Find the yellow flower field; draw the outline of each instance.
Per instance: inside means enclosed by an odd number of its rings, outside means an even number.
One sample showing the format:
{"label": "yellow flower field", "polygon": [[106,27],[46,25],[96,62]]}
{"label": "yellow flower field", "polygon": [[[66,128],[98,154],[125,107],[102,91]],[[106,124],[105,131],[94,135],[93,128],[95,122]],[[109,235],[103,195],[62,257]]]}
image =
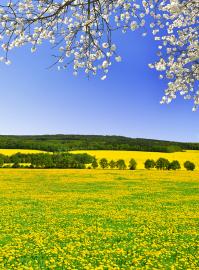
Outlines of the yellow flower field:
{"label": "yellow flower field", "polygon": [[26,154],[33,154],[42,153],[45,151],[36,150],[26,149],[28,150],[24,149],[0,149],[0,154],[8,155],[8,156],[21,152],[19,153]]}
{"label": "yellow flower field", "polygon": [[1,230],[0,239],[0,270],[25,269],[30,270],[53,269],[58,270],[69,269],[80,270],[93,269],[100,270],[124,269],[128,270],[151,269],[195,270],[199,269],[199,256],[198,252],[199,240],[198,236],[199,230],[199,199],[198,195],[199,181],[199,172],[175,171],[155,171],[139,170],[135,171],[101,170],[48,170],[0,169],[0,184],[1,190],[0,207],[1,215],[0,226]]}
{"label": "yellow flower field", "polygon": [[183,168],[183,163],[187,160],[194,162],[196,165],[196,170],[198,169],[199,171],[199,151],[193,150],[191,150],[183,152],[167,153],[151,152],[131,151],[124,151],[104,150],[93,150],[85,151],[87,150],[83,150],[79,151],[74,151],[71,153],[87,153],[91,155],[96,156],[97,159],[106,158],[109,160],[109,161],[113,159],[113,160],[124,159],[127,165],[128,165],[130,159],[133,158],[137,161],[138,165],[137,168],[139,169],[143,169],[144,167],[144,162],[148,159],[152,159],[156,160],[160,157],[166,158],[170,161],[174,160],[178,160],[181,164],[182,170]]}

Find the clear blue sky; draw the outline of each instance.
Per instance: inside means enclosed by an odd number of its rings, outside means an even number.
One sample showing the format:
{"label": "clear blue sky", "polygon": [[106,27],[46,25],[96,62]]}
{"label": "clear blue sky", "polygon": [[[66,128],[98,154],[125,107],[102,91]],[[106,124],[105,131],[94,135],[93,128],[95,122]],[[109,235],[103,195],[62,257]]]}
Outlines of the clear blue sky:
{"label": "clear blue sky", "polygon": [[14,50],[11,55],[12,65],[8,66],[0,64],[1,83],[0,88],[0,134],[92,134],[121,135],[133,137],[151,138],[184,141],[199,141],[199,112],[194,113],[191,111],[192,103],[183,101],[181,97],[169,105],[160,105],[159,102],[167,83],[158,79],[158,74],[148,68],[148,64],[155,59],[156,45],[150,37],[143,38],[138,32],[119,35],[118,44],[120,53],[123,59],[122,63],[114,63],[110,69],[108,79],[104,81],[94,77],[89,80],[85,77],[81,76],[74,77],[70,71],[62,71],[58,72],[56,68],[47,71],[47,67],[54,61],[51,57],[52,52],[48,46],[43,46],[34,54],[30,54],[30,48],[26,47]]}

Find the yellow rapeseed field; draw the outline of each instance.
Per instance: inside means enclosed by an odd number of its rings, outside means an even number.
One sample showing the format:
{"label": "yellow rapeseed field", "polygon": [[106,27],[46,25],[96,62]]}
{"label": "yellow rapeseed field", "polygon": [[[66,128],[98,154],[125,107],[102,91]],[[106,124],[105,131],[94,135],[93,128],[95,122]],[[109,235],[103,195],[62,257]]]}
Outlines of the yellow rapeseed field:
{"label": "yellow rapeseed field", "polygon": [[199,256],[198,252],[199,240],[198,236],[199,230],[199,172],[175,171],[156,171],[139,170],[135,171],[101,170],[50,170],[0,169],[0,185],[1,189],[0,208],[1,213],[0,220],[0,270],[47,270],[52,269],[61,270],[132,270],[149,269],[195,270],[199,269]]}
{"label": "yellow rapeseed field", "polygon": [[178,160],[181,164],[182,169],[183,167],[183,163],[187,160],[194,162],[196,165],[196,169],[198,169],[199,171],[199,151],[193,150],[183,152],[167,153],[150,152],[132,151],[124,151],[104,150],[88,150],[90,151],[84,150],[80,150],[82,151],[73,151],[73,153],[85,153],[85,152],[91,155],[95,155],[98,160],[102,158],[107,158],[109,161],[113,159],[113,160],[124,159],[127,165],[128,165],[130,159],[133,158],[137,161],[138,165],[137,168],[139,169],[143,169],[144,167],[144,162],[148,159],[152,159],[156,160],[161,157],[169,159],[169,161],[176,160]]}
{"label": "yellow rapeseed field", "polygon": [[32,150],[26,149],[28,150],[24,149],[0,149],[0,154],[8,155],[8,156],[21,152],[19,153],[26,154],[33,154],[42,153],[45,151],[36,150]]}

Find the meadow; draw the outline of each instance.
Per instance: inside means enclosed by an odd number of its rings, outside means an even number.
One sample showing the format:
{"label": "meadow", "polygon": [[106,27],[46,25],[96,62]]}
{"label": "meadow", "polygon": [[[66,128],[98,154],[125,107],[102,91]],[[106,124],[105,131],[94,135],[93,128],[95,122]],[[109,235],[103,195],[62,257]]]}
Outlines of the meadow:
{"label": "meadow", "polygon": [[1,197],[0,201],[1,215],[0,226],[1,230],[0,237],[0,269],[4,270],[19,269],[37,270],[44,269],[96,269],[100,270],[121,269],[183,269],[199,269],[199,256],[198,252],[199,240],[198,236],[199,224],[199,198],[198,194],[199,182],[199,172],[175,171],[156,171],[138,170],[134,171],[100,170],[48,170],[0,169],[0,175]]}
{"label": "meadow", "polygon": [[168,159],[170,161],[174,160],[178,160],[181,164],[181,168],[184,169],[183,166],[184,162],[188,160],[194,162],[196,166],[196,170],[199,169],[199,151],[197,150],[190,150],[182,152],[168,153],[153,152],[135,151],[124,151],[104,150],[82,150],[78,151],[72,151],[72,153],[87,153],[91,155],[96,157],[98,160],[102,158],[107,158],[109,161],[112,160],[124,159],[127,165],[128,165],[130,159],[133,158],[137,161],[137,168],[140,169],[144,169],[144,162],[148,159],[152,159],[156,160],[161,157]]}

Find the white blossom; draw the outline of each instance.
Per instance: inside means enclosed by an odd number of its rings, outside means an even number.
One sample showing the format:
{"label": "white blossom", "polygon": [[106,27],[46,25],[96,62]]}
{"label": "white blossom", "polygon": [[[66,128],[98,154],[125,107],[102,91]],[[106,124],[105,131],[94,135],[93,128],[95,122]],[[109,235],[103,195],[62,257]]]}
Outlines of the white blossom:
{"label": "white blossom", "polygon": [[115,56],[115,60],[118,62],[121,62],[122,60],[121,56],[117,56],[116,58]]}
{"label": "white blossom", "polygon": [[194,103],[193,111],[195,111],[199,104],[199,94],[196,90],[199,86],[199,0],[163,0],[158,7],[159,13],[154,14],[154,23],[153,27],[159,28],[159,31],[153,33],[156,39],[162,45],[158,45],[158,55],[160,56],[159,61],[149,66],[164,73],[160,75],[161,80],[164,77],[169,80],[167,89],[165,90],[165,94],[160,103],[169,103],[176,98],[177,93],[180,93],[186,100],[193,99]]}
{"label": "white blossom", "polygon": [[112,38],[112,32],[118,30],[125,34],[129,28],[132,32],[140,28],[144,29],[143,36],[147,33],[147,27],[151,30],[154,40],[158,42],[157,50],[157,54],[159,58],[154,64],[149,64],[149,68],[154,68],[162,73],[159,77],[168,81],[168,86],[162,99],[161,103],[170,103],[179,93],[186,99],[193,99],[194,103],[194,110],[196,110],[199,104],[198,82],[199,80],[199,40],[198,36],[199,32],[199,0],[194,0],[96,0],[4,0],[0,5],[0,46],[2,54],[1,61],[8,65],[12,62],[9,59],[9,52],[15,48],[23,46],[27,44],[31,44],[31,52],[35,52],[42,43],[48,40],[54,50],[55,64],[57,64],[59,69],[65,69],[69,64],[73,65],[73,74],[78,75],[80,68],[85,72],[87,77],[91,74],[95,75],[99,73],[102,80],[106,79],[108,71],[112,58],[119,62],[123,59],[117,53],[117,47]]}

